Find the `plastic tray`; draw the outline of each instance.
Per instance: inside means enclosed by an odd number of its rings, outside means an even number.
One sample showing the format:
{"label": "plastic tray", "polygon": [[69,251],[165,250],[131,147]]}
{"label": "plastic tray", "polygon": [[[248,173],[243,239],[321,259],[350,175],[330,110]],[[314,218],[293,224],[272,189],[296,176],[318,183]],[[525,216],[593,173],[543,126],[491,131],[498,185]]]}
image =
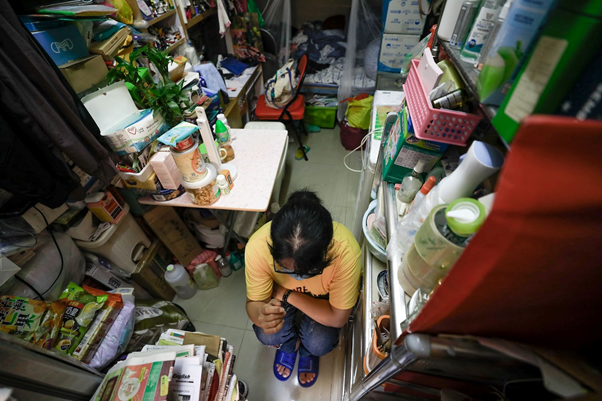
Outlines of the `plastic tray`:
{"label": "plastic tray", "polygon": [[419,76],[417,67],[419,62],[418,60],[412,60],[412,64],[406,82],[403,86],[416,137],[426,140],[462,146],[466,146],[466,141],[482,119],[481,116],[458,111],[433,108]]}

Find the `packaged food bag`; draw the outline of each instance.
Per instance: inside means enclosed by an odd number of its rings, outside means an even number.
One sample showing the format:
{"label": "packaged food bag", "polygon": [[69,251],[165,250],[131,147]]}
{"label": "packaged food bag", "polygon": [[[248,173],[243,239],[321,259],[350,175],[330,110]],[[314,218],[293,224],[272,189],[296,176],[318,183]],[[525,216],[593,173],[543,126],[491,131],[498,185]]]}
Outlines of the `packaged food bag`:
{"label": "packaged food bag", "polygon": [[135,320],[134,313],[135,307],[133,289],[129,288],[121,288],[110,291],[121,295],[123,303],[123,307],[109,331],[103,339],[88,365],[99,370],[105,367],[119,355],[125,351],[126,347],[130,340],[134,329]]}
{"label": "packaged food bag", "polygon": [[190,320],[183,310],[169,301],[159,300],[136,300],[135,317],[135,329],[127,348],[127,352],[140,351],[145,344],[155,344],[160,335],[170,329],[181,329],[188,324]]}
{"label": "packaged food bag", "polygon": [[72,354],[84,336],[93,320],[98,310],[103,306],[107,299],[107,295],[95,296],[86,291],[71,281],[59,299],[66,299],[67,307],[63,319],[62,325],[57,343],[55,348],[68,354]]}
{"label": "packaged food bag", "polygon": [[94,320],[81,340],[73,352],[72,356],[85,363],[88,363],[98,348],[102,340],[106,335],[123,307],[123,302],[120,294],[113,294],[85,285],[84,284],[83,289],[94,296],[101,296],[106,295],[107,299],[103,306],[96,314]]}
{"label": "packaged food bag", "polygon": [[46,348],[50,348],[57,337],[64,312],[66,306],[64,302],[46,302],[22,297],[10,296],[0,296],[0,331],[4,332]]}

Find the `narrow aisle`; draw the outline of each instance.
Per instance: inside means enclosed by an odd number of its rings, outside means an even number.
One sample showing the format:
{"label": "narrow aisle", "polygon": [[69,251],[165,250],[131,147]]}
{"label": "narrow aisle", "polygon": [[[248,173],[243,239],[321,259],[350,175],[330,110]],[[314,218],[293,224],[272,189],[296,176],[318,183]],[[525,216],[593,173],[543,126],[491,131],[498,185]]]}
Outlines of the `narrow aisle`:
{"label": "narrow aisle", "polygon": [[[252,322],[247,318],[245,306],[246,291],[244,270],[234,271],[230,277],[221,279],[219,287],[205,291],[199,291],[191,300],[174,300],[184,308],[195,325],[197,330],[225,337],[234,346],[237,357],[235,371],[238,377],[249,384],[249,401],[271,401],[294,400],[329,401],[331,397],[333,381],[338,380],[343,367],[334,365],[344,360],[335,356],[345,353],[340,343],[337,349],[320,359],[320,372],[318,380],[311,388],[303,388],[298,384],[297,373],[298,360],[291,378],[285,382],[278,381],[272,372],[275,353],[275,349],[264,346],[257,340],[252,328]],[[308,162],[295,160],[296,143],[290,143],[286,163],[287,170],[282,187],[281,204],[284,204],[287,195],[299,189],[306,188],[316,191],[335,220],[350,228],[352,223],[359,179],[359,174],[347,170],[343,163],[343,158],[347,152],[340,143],[338,126],[334,129],[309,134],[309,138],[305,138],[305,143],[311,147]],[[348,160],[348,164],[353,168],[358,169],[360,161],[360,152],[356,152]]]}

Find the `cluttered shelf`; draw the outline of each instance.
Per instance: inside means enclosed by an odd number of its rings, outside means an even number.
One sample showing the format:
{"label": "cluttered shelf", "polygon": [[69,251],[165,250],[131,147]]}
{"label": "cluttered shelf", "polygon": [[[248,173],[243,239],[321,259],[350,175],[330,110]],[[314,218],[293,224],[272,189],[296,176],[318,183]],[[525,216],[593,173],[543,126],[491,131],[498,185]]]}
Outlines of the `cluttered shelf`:
{"label": "cluttered shelf", "polygon": [[[472,64],[461,59],[460,54],[461,50],[453,47],[447,41],[439,40],[439,44],[443,47],[445,51],[452,61],[457,71],[467,85],[474,97],[479,103],[480,108],[484,116],[490,121],[497,114],[498,107],[483,104],[480,101],[476,85],[479,73],[473,66]],[[505,140],[499,135],[501,141],[508,150],[509,146]]]}
{"label": "cluttered shelf", "polygon": [[169,52],[171,52],[177,48],[181,45],[187,40],[185,39],[187,38],[183,37],[176,42],[169,46],[167,50]]}
{"label": "cluttered shelf", "polygon": [[216,8],[212,8],[208,10],[197,15],[190,19],[186,25],[186,29],[189,29],[195,25],[210,17],[211,16],[216,14]]}
{"label": "cluttered shelf", "polygon": [[151,26],[175,14],[177,10],[173,9],[163,14],[158,16],[155,18],[149,21],[148,22],[148,26]]}

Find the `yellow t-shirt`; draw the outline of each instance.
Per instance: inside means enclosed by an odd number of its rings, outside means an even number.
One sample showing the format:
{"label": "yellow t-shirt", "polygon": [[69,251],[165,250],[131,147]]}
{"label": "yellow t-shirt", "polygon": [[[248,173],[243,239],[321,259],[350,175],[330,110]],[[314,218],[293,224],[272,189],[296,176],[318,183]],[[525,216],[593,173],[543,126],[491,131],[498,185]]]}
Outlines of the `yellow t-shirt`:
{"label": "yellow t-shirt", "polygon": [[331,305],[338,309],[344,310],[351,309],[357,301],[359,289],[361,269],[361,251],[357,242],[348,229],[337,222],[333,222],[334,233],[333,238],[334,243],[331,251],[334,259],[331,265],[326,268],[321,275],[302,280],[297,280],[286,274],[274,272],[274,262],[269,249],[271,223],[266,224],[251,237],[245,249],[246,276],[247,296],[251,301],[261,301],[271,298],[274,282],[285,288],[320,298],[327,296]]}

